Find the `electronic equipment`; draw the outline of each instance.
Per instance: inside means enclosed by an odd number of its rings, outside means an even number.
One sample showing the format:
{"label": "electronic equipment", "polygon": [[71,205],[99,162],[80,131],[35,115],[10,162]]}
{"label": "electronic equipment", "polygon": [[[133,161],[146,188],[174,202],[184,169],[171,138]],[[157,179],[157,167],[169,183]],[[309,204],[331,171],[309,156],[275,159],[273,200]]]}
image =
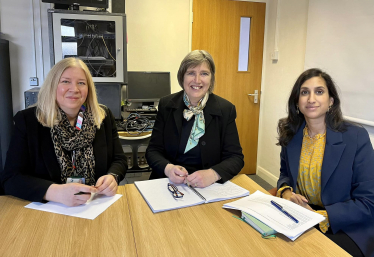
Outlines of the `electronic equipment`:
{"label": "electronic equipment", "polygon": [[47,3],[61,4],[72,5],[78,5],[90,7],[108,8],[108,0],[42,0],[42,2]]}
{"label": "electronic equipment", "polygon": [[171,93],[170,78],[170,72],[147,72],[129,71],[128,74],[127,97],[127,102],[157,102],[161,98]]}
{"label": "electronic equipment", "polygon": [[116,120],[120,120],[122,119],[121,110],[121,92],[122,84],[118,83],[95,83],[97,97],[99,103],[104,105],[108,107],[112,112]]}
{"label": "electronic equipment", "polygon": [[157,113],[157,109],[155,108],[147,108],[149,109],[139,108],[134,109],[132,108],[126,108],[125,111],[130,112],[137,112],[152,113]]}
{"label": "electronic equipment", "polygon": [[119,131],[123,130],[127,131],[130,135],[138,135],[144,132],[148,131],[152,131],[155,122],[154,120],[150,120],[147,118],[137,113],[132,113],[123,121],[116,121],[117,130]]}
{"label": "electronic equipment", "polygon": [[70,57],[78,57],[86,64],[93,78],[93,82],[116,83],[127,84],[127,53],[126,30],[126,18],[125,14],[88,11],[63,10],[57,9],[48,9],[49,24],[50,52],[51,67],[62,59]]}
{"label": "electronic equipment", "polygon": [[31,89],[30,89],[24,92],[25,102],[25,108],[27,108],[32,105],[37,103],[38,95],[40,88],[36,87]]}

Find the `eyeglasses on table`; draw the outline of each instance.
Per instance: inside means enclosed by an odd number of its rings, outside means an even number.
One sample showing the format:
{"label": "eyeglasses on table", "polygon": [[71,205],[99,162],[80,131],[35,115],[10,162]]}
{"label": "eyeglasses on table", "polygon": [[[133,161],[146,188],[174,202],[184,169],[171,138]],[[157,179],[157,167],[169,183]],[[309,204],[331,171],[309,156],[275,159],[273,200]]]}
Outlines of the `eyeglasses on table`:
{"label": "eyeglasses on table", "polygon": [[178,190],[177,186],[173,185],[175,184],[168,183],[168,189],[172,194],[174,198],[183,198],[184,194]]}

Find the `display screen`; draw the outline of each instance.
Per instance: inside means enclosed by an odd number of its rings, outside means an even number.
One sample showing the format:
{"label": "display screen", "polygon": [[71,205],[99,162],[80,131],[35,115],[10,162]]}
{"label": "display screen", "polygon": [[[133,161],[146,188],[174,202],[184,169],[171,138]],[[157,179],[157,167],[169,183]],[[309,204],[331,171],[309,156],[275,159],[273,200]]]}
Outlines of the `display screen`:
{"label": "display screen", "polygon": [[127,94],[129,102],[153,102],[158,101],[161,97],[171,94],[170,81],[170,72],[132,72],[128,71],[128,79]]}
{"label": "display screen", "polygon": [[91,7],[109,8],[108,7],[108,0],[43,0],[41,1],[46,3],[65,4],[70,5],[74,4]]}

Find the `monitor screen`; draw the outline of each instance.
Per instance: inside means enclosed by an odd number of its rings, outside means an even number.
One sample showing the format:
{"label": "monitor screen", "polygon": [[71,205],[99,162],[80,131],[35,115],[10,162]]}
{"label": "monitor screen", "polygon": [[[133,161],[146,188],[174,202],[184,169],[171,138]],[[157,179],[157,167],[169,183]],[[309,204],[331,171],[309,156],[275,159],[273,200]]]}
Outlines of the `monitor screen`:
{"label": "monitor screen", "polygon": [[47,3],[61,4],[65,4],[70,5],[75,4],[83,6],[94,7],[104,8],[108,8],[108,0],[42,0],[42,2]]}
{"label": "monitor screen", "polygon": [[128,71],[127,98],[129,102],[155,102],[164,96],[171,94],[170,77],[170,72],[132,72]]}
{"label": "monitor screen", "polygon": [[99,103],[104,105],[108,107],[111,111],[112,112],[115,119],[121,120],[122,119],[121,112],[121,91],[122,85],[118,83],[95,83],[97,97]]}

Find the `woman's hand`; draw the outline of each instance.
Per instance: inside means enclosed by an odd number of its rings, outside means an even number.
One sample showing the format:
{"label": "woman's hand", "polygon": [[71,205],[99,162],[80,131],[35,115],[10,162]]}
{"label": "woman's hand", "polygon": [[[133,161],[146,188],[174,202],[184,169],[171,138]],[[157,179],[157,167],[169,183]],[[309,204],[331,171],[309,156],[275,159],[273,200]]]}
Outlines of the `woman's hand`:
{"label": "woman's hand", "polygon": [[[58,202],[68,206],[77,206],[86,203],[90,199],[91,193],[95,193],[98,191],[95,187],[82,184],[78,183],[69,183],[67,184],[52,184],[48,189],[44,197],[45,200],[49,201]],[[76,194],[82,192],[83,194],[76,195]]]}
{"label": "woman's hand", "polygon": [[307,209],[313,211],[313,209],[309,206],[308,201],[305,197],[299,194],[296,194],[289,189],[285,191],[284,192],[281,197],[287,200],[291,201]]}
{"label": "woman's hand", "polygon": [[192,186],[195,187],[203,188],[208,186],[216,182],[217,180],[217,176],[216,172],[212,169],[209,169],[205,170],[199,170],[187,176],[186,181],[187,182]]}
{"label": "woman's hand", "polygon": [[185,179],[188,175],[188,174],[187,170],[183,167],[178,165],[168,164],[167,165],[164,172],[166,176],[170,179],[170,181],[177,184],[181,184],[184,183]]}
{"label": "woman's hand", "polygon": [[97,182],[95,186],[97,188],[97,192],[98,194],[102,194],[108,196],[113,196],[115,195],[117,191],[118,185],[113,175],[105,175],[101,177],[100,177]]}

